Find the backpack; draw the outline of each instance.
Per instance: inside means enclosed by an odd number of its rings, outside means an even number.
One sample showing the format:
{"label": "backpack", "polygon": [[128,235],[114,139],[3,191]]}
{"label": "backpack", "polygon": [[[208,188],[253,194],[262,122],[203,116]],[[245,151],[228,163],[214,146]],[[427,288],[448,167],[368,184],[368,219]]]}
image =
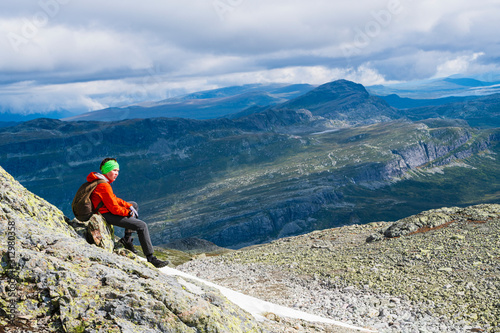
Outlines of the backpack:
{"label": "backpack", "polygon": [[73,200],[72,205],[72,210],[74,214],[76,219],[82,222],[88,221],[92,216],[94,214],[103,206],[102,200],[94,210],[90,197],[91,194],[95,189],[98,184],[106,182],[106,180],[99,179],[91,182],[87,182],[81,185],[77,191]]}

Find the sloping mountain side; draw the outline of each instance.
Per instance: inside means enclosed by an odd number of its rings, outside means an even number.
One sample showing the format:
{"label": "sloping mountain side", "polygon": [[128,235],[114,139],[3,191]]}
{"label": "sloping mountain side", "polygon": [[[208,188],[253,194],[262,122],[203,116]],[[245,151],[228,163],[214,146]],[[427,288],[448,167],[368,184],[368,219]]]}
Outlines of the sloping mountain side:
{"label": "sloping mountain side", "polygon": [[193,119],[209,119],[223,117],[253,107],[266,107],[282,103],[313,89],[313,85],[301,84],[286,85],[282,84],[272,84],[266,85],[255,84],[251,85],[236,86],[194,93],[182,96],[171,98],[156,102],[152,102],[118,108],[117,107],[94,111],[71,117],[67,117],[63,120],[75,121],[79,120],[110,121],[139,118],[170,117],[177,117]]}
{"label": "sloping mountain side", "polygon": [[[305,111],[278,110],[249,116],[245,119],[231,120],[224,119],[203,121],[197,120],[163,118],[126,120],[119,122],[66,122],[50,119],[38,119],[12,127],[0,129],[0,160],[3,167],[33,192],[48,199],[70,216],[71,212],[70,205],[74,193],[90,171],[96,171],[101,160],[107,156],[114,156],[120,159],[123,173],[114,185],[121,197],[143,201],[210,182],[212,178],[231,167],[249,163],[256,164],[266,159],[270,160],[289,144],[290,135],[277,132],[282,129],[285,133],[297,124],[312,129],[307,124],[316,123],[315,117]],[[266,147],[277,147],[266,153]],[[248,154],[249,150],[258,154]],[[296,146],[296,139],[291,142]]]}
{"label": "sloping mountain side", "polygon": [[0,234],[3,238],[0,242],[1,259],[0,282],[0,325],[2,331],[17,332],[42,332],[263,332],[252,316],[230,302],[215,289],[193,281],[189,281],[161,274],[157,269],[134,256],[129,257],[111,253],[88,243],[68,225],[62,212],[44,200],[28,191],[0,167]]}
{"label": "sloping mountain side", "polygon": [[415,123],[401,120],[347,128],[330,128],[327,119],[312,115],[310,111],[270,110],[235,120],[222,119],[205,121],[161,118],[115,122],[66,122],[44,119],[24,123],[15,127],[0,129],[0,159],[3,167],[36,194],[48,199],[71,217],[70,205],[73,195],[88,173],[97,169],[102,157],[117,156],[121,166],[120,178],[113,184],[115,193],[122,198],[139,202],[143,218],[152,224],[154,242],[160,245],[179,238],[196,237],[211,241],[220,246],[235,248],[314,230],[357,222],[365,223],[386,216],[396,219],[427,209],[450,204],[467,204],[495,201],[498,197],[498,130],[481,130],[470,128],[464,122],[447,120],[427,120]]}
{"label": "sloping mountain side", "polygon": [[398,109],[407,109],[412,108],[432,106],[436,106],[458,102],[466,101],[478,98],[478,96],[470,96],[462,97],[454,96],[442,98],[430,99],[413,99],[405,97],[401,97],[396,94],[392,94],[385,96],[378,96],[388,103],[390,105]]}
{"label": "sloping mountain side", "polygon": [[354,225],[322,230],[299,236],[279,239],[270,243],[243,249],[219,256],[189,262],[177,268],[196,276],[269,301],[327,317],[336,318],[383,333],[428,332],[500,332],[500,204],[482,204],[473,206],[441,208],[424,212],[393,222],[375,222],[363,225]]}
{"label": "sloping mountain side", "polygon": [[498,93],[469,100],[442,105],[421,107],[417,108],[409,109],[407,113],[408,118],[414,120],[418,120],[430,118],[444,118],[463,119],[467,121],[470,126],[491,128],[494,127],[500,127],[500,95]]}
{"label": "sloping mountain side", "polygon": [[[453,203],[470,204],[480,200],[493,201],[498,199],[499,167],[496,157],[498,150],[498,133],[487,131],[479,131],[466,127],[447,126],[447,121],[430,121],[426,123],[393,122],[293,137],[283,146],[267,146],[265,152],[273,159],[260,159],[258,164],[237,163],[220,178],[198,187],[156,200],[151,200],[147,205],[154,221],[163,221],[151,224],[154,240],[161,245],[171,239],[196,236],[211,241],[220,246],[235,248],[268,241],[277,238],[350,223],[366,223],[382,217],[397,219],[422,210]],[[259,156],[257,151],[248,149],[248,156]],[[168,209],[160,207],[166,201]]]}

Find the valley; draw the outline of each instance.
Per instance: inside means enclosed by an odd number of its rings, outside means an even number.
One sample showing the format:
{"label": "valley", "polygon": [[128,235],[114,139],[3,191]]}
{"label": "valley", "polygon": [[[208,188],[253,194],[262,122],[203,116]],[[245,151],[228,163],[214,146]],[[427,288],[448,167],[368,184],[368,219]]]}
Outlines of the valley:
{"label": "valley", "polygon": [[[52,119],[39,119],[0,129],[0,165],[30,190],[53,203],[69,216],[72,197],[89,172],[95,171],[104,156],[114,156],[121,162],[121,175],[113,187],[119,197],[141,203],[141,217],[149,223],[154,244],[164,244],[177,239],[197,237],[227,248],[238,248],[326,228],[383,220],[396,220],[421,211],[438,207],[497,202],[499,194],[498,144],[500,131],[489,119],[496,119],[496,95],[478,100],[486,112],[479,112],[476,104],[466,101],[456,102],[446,110],[446,105],[423,107],[440,109],[397,109],[367,92],[363,86],[343,79],[320,86],[284,103],[257,108],[235,117],[215,119],[160,118],[130,119],[109,122],[95,121],[63,121]],[[469,123],[488,123],[492,126],[471,127]],[[468,113],[459,111],[472,105]],[[470,103],[459,106],[455,103]]]}

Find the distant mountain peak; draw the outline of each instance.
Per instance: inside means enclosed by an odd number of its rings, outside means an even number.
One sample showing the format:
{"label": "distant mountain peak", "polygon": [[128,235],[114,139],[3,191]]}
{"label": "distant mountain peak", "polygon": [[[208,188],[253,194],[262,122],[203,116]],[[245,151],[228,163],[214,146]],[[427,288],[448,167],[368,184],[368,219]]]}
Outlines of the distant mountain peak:
{"label": "distant mountain peak", "polygon": [[377,97],[370,95],[363,85],[342,79],[324,84],[304,94],[281,105],[281,106],[295,110],[304,109],[311,111],[313,115],[320,116],[337,121],[345,122],[347,124],[366,124],[400,118],[399,114],[383,100]]}
{"label": "distant mountain peak", "polygon": [[366,99],[370,96],[364,86],[347,80],[341,79],[343,80],[338,80],[321,85],[307,93],[294,99],[289,102],[291,104],[303,104],[304,108],[313,104],[321,104],[335,100],[350,98],[355,96],[362,99]]}
{"label": "distant mountain peak", "polygon": [[319,86],[316,90],[321,91],[330,91],[341,96],[344,93],[353,93],[355,92],[364,94],[369,96],[369,94],[365,88],[362,84],[357,83],[343,79],[333,81]]}

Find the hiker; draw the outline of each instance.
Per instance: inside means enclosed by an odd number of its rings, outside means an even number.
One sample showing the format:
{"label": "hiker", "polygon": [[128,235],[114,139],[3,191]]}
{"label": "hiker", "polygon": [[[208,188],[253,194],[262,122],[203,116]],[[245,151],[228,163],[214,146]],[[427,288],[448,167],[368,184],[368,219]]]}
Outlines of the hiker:
{"label": "hiker", "polygon": [[125,236],[119,240],[125,248],[135,253],[137,252],[133,245],[132,235],[133,231],[137,232],[142,249],[148,261],[158,268],[168,265],[168,261],[163,261],[157,258],[153,254],[154,250],[151,241],[148,228],[146,223],[138,218],[138,206],[136,202],[127,202],[117,197],[113,192],[111,185],[119,175],[119,165],[116,159],[112,158],[105,158],[100,165],[100,169],[102,173],[92,172],[87,176],[87,181],[91,182],[95,180],[102,179],[106,181],[97,185],[90,197],[93,207],[98,207],[99,203],[104,203],[98,211],[105,219],[109,224],[125,228]]}

